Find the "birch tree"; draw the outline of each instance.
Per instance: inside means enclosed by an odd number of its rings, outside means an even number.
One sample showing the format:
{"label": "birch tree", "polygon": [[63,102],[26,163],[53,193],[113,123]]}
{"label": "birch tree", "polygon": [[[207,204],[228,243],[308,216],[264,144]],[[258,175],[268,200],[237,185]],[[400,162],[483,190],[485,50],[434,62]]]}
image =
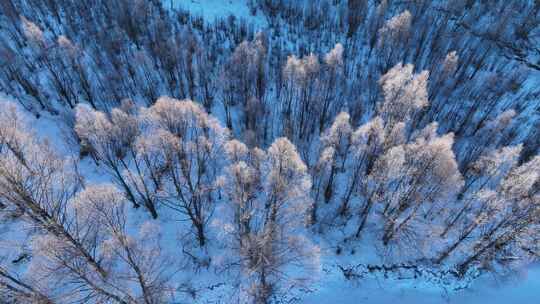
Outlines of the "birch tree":
{"label": "birch tree", "polygon": [[[302,282],[303,278],[316,268],[318,249],[309,243],[304,233],[304,227],[308,216],[307,212],[311,204],[309,197],[311,182],[305,165],[300,158],[294,146],[286,138],[279,138],[265,151],[257,149],[247,152],[245,148],[239,149],[228,149],[228,155],[232,163],[227,167],[223,180],[223,185],[232,214],[226,223],[224,237],[240,257],[241,284],[243,291],[253,303],[268,303],[273,299],[278,297],[283,289]],[[284,269],[290,267],[298,269],[298,275],[289,277],[284,275]],[[239,150],[244,151],[242,160],[236,161],[238,154],[230,152]]]}

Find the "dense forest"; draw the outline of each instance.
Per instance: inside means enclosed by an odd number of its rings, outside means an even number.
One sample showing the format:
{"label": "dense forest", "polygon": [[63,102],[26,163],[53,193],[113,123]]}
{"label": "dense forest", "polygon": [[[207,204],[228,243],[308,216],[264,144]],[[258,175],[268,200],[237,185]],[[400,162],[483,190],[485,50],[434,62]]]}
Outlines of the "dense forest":
{"label": "dense forest", "polygon": [[[249,14],[205,18],[189,9],[188,0],[1,0],[0,9],[0,171],[0,303],[147,303],[297,303],[305,294],[316,292],[317,280],[335,270],[343,281],[360,281],[370,275],[421,277],[448,290],[467,288],[476,278],[488,275],[505,276],[540,259],[540,1],[412,0],[246,0]],[[45,120],[53,131],[35,127]]]}

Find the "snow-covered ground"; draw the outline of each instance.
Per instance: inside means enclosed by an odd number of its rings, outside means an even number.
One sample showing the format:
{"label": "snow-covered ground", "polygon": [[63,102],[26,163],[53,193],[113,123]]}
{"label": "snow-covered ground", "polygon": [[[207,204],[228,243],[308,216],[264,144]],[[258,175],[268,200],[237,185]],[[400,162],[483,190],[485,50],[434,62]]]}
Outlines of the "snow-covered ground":
{"label": "snow-covered ground", "polygon": [[332,276],[324,278],[319,283],[318,291],[312,293],[305,297],[302,303],[308,303],[331,304],[336,303],[351,304],[355,303],[402,304],[474,304],[483,303],[498,304],[521,303],[537,303],[540,295],[540,265],[535,265],[514,277],[504,280],[487,277],[476,282],[471,288],[454,292],[447,293],[438,288],[431,288],[424,286],[418,286],[410,281],[404,281],[399,283],[382,280],[363,280],[357,283],[349,283],[339,276]]}
{"label": "snow-covered ground", "polygon": [[[354,283],[346,280],[339,271],[334,270],[326,273],[322,273],[312,292],[308,293],[301,303],[382,303],[418,304],[427,303],[483,303],[487,301],[492,304],[523,303],[537,303],[540,295],[540,265],[535,265],[508,279],[503,281],[499,278],[485,277],[475,282],[471,288],[455,292],[448,293],[437,287],[417,283],[411,280],[402,280],[404,281],[367,278]],[[162,0],[166,7],[187,9],[211,21],[218,17],[233,15],[263,25],[265,22],[263,17],[251,14],[245,0]],[[57,149],[64,152],[68,152],[59,118],[44,114],[39,120],[32,117],[28,118],[33,120],[31,124],[39,135],[50,140]],[[96,181],[105,181],[88,158],[83,161],[84,173],[89,180]],[[8,98],[0,96],[0,102],[4,102]]]}
{"label": "snow-covered ground", "polygon": [[[470,304],[481,303],[488,299],[491,304],[507,304],[513,302],[528,304],[529,303],[537,303],[540,292],[540,265],[534,265],[505,280],[487,276],[478,280],[469,288],[464,290],[447,292],[439,287],[415,281],[410,279],[402,280],[367,277],[353,282],[346,280],[337,268],[322,272],[312,290],[306,294],[301,303],[345,303],[343,304],[362,303],[394,304],[451,303]],[[57,150],[68,154],[65,131],[59,116],[53,116],[46,114],[37,119],[33,116],[28,115],[29,122],[39,137],[49,140]],[[86,157],[80,165],[87,180],[94,182],[106,182],[107,178],[104,177],[90,160]],[[10,98],[0,95],[0,102],[7,102]]]}
{"label": "snow-covered ground", "polygon": [[264,18],[261,16],[253,16],[250,12],[249,8],[245,0],[161,0],[167,8],[181,8],[186,9],[192,12],[196,15],[201,15],[206,21],[212,21],[219,17],[226,17],[230,15],[245,19],[259,25],[264,24]]}
{"label": "snow-covered ground", "polygon": [[[401,281],[369,278],[353,283],[346,280],[338,270],[332,270],[322,274],[319,281],[302,301],[302,303],[333,303],[370,303],[387,304],[457,303],[464,304],[483,303],[487,301],[492,304],[525,303],[537,303],[540,295],[540,265],[536,264],[505,280],[493,277],[483,277],[474,282],[473,286],[465,290],[447,292],[438,287],[423,284],[408,280]],[[258,25],[265,25],[264,17],[251,15],[245,0],[162,0],[172,8],[179,7],[189,10],[201,16],[208,21],[214,20],[218,17],[225,17],[231,15],[245,19]]]}
{"label": "snow-covered ground", "polygon": [[[362,303],[394,304],[451,303],[470,304],[483,303],[488,299],[491,304],[506,304],[514,302],[527,304],[537,303],[540,292],[540,265],[535,265],[505,280],[488,276],[483,277],[475,282],[470,288],[458,291],[445,291],[438,286],[415,281],[411,279],[401,280],[369,277],[353,282],[346,280],[337,268],[322,272],[315,284],[300,302],[303,303],[341,303],[345,304]],[[41,138],[45,138],[51,142],[57,150],[68,154],[66,139],[66,127],[62,127],[61,117],[46,114],[37,119],[33,116],[29,115],[30,124]],[[80,165],[86,178],[93,182],[106,182],[105,178],[87,157]],[[11,98],[0,96],[0,102],[5,102]],[[331,255],[326,260],[332,260]]]}

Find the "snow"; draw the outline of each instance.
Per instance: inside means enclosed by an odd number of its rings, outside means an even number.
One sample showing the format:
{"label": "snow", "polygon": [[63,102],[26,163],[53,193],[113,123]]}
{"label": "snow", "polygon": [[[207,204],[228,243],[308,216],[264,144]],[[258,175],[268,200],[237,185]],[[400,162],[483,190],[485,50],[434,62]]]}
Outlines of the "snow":
{"label": "snow", "polygon": [[[526,303],[535,303],[540,293],[540,265],[533,265],[528,269],[524,269],[514,277],[501,281],[491,277],[484,277],[473,284],[470,289],[448,292],[438,287],[409,280],[400,281],[393,279],[369,278],[356,282],[347,281],[337,268],[328,269],[320,275],[320,280],[306,296],[302,299],[301,303],[382,303],[418,304],[427,303],[478,303],[485,302],[487,298],[491,304],[505,304],[513,302]],[[232,15],[260,24],[264,24],[264,19],[260,16],[252,16],[245,0],[163,0],[166,6],[173,8],[180,8],[187,9],[209,21]],[[54,147],[63,153],[69,154],[68,148],[60,117],[46,114],[37,119],[29,116],[31,124],[40,137],[48,139]],[[99,169],[91,159],[86,158],[81,161],[81,170],[89,181],[96,182],[106,182],[107,178]],[[175,242],[173,233],[176,229],[166,230],[166,237],[171,245]],[[0,95],[0,102],[4,102],[10,98]],[[209,280],[206,285],[212,285],[212,276],[207,276]],[[172,218],[164,220],[173,222]],[[204,274],[197,274],[205,278]],[[333,257],[327,257],[330,261]]]}
{"label": "snow", "polygon": [[227,17],[231,15],[242,18],[259,25],[263,23],[264,19],[260,16],[253,16],[250,12],[249,8],[245,0],[162,0],[165,6],[173,9],[180,8],[188,10],[195,15],[200,15],[207,21],[213,21],[218,18]]}
{"label": "snow", "polygon": [[507,304],[512,302],[523,303],[534,303],[538,301],[540,282],[540,265],[536,265],[512,278],[502,281],[487,277],[475,283],[471,288],[454,292],[447,292],[441,289],[424,286],[420,286],[409,281],[395,282],[390,282],[383,280],[364,280],[357,283],[348,282],[337,274],[329,277],[318,283],[320,286],[318,291],[310,294],[303,299],[302,303],[308,303],[331,304],[336,303],[351,304],[355,303],[400,304],[471,304],[484,303],[488,298],[490,304]]}
{"label": "snow", "polygon": [[[369,303],[392,304],[453,303],[468,304],[479,303],[489,299],[491,304],[506,304],[510,302],[534,303],[540,293],[537,289],[540,285],[540,265],[534,265],[515,276],[502,281],[491,277],[485,277],[475,282],[471,288],[458,291],[446,291],[437,286],[411,280],[384,279],[379,277],[368,277],[359,281],[347,281],[336,267],[326,265],[332,268],[324,270],[318,279],[320,279],[305,296],[300,303],[345,303]],[[68,150],[61,116],[53,116],[49,114],[45,114],[38,118],[28,114],[28,119],[38,136],[49,141],[62,153],[69,154],[74,152]],[[85,158],[80,164],[81,170],[90,182],[107,182],[106,178],[89,158]],[[198,273],[199,279],[194,285],[200,290],[215,284],[219,284],[215,277],[210,274]],[[170,245],[176,243],[175,234],[177,229],[170,227],[165,227],[165,237]],[[223,292],[227,293],[226,288],[218,288],[216,294],[209,291],[207,297],[220,297],[219,293]],[[167,226],[174,226],[174,219],[163,220],[163,224]],[[137,217],[136,222],[142,221],[141,214],[133,211],[132,216]],[[6,102],[13,99],[6,96],[0,96],[0,102]],[[332,262],[332,256],[328,252],[327,261]]]}

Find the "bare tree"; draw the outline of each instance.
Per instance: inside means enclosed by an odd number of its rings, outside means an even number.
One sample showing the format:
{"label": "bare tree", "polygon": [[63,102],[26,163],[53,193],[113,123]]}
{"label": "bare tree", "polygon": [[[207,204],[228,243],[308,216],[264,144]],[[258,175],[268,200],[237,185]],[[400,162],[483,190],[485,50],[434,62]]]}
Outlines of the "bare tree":
{"label": "bare tree", "polygon": [[[149,124],[148,134],[142,134],[139,143],[139,153],[142,158],[154,159],[144,163],[146,167],[147,177],[159,185],[159,180],[163,178],[163,185],[155,188],[164,191],[163,204],[179,212],[189,220],[193,226],[196,238],[200,247],[205,247],[207,240],[206,228],[214,209],[215,195],[215,181],[220,168],[219,156],[222,151],[224,142],[228,139],[229,133],[216,119],[208,114],[198,105],[188,100],[181,101],[163,97],[158,100],[154,106],[142,111],[143,119]],[[159,160],[154,157],[149,149],[159,149],[156,154]]]}
{"label": "bare tree", "polygon": [[[275,141],[266,152],[255,148],[251,152],[237,143],[229,144],[228,155],[232,163],[227,169],[223,178],[223,184],[232,212],[226,223],[224,238],[229,247],[239,253],[242,276],[242,284],[244,291],[253,303],[268,303],[280,294],[280,290],[294,282],[301,283],[301,278],[306,278],[316,265],[317,248],[310,244],[302,232],[308,216],[307,211],[310,206],[309,191],[311,184],[307,169],[292,144],[284,137]],[[298,268],[298,275],[291,277],[283,276],[283,270],[290,267]]]}
{"label": "bare tree", "polygon": [[378,109],[379,114],[384,121],[387,128],[393,128],[396,123],[401,122],[407,122],[416,111],[428,105],[427,82],[429,73],[426,70],[418,74],[413,74],[413,66],[410,64],[404,65],[399,63],[382,76],[379,81],[383,91],[383,100]]}
{"label": "bare tree", "polygon": [[425,135],[420,136],[413,142],[409,144],[392,148],[384,155],[378,168],[374,170],[373,177],[377,182],[386,184],[384,188],[378,188],[377,198],[382,204],[381,214],[385,224],[382,240],[384,245],[388,244],[412,222],[417,219],[423,207],[429,213],[447,200],[451,200],[462,182],[461,176],[458,170],[454,155],[451,148],[453,143],[453,134],[448,134],[442,137]]}

